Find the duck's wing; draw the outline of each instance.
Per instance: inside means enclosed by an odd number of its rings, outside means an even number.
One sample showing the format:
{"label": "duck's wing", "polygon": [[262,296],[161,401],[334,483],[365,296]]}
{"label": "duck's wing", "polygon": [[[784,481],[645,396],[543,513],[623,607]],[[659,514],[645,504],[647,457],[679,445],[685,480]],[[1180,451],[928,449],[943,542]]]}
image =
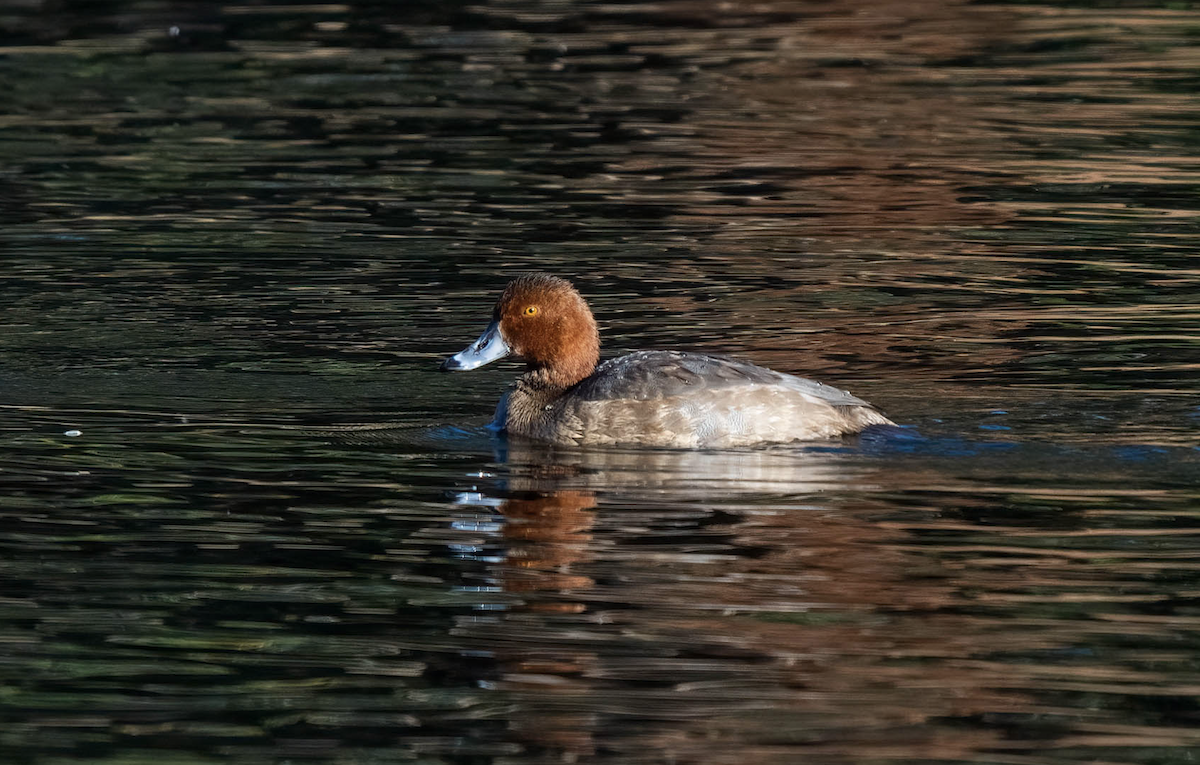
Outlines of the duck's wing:
{"label": "duck's wing", "polygon": [[856,406],[871,407],[868,403],[840,389],[814,381],[778,372],[730,357],[671,351],[641,351],[607,361],[599,366],[594,374],[577,385],[572,394],[582,400],[623,399],[650,400],[692,395],[701,392],[748,385],[781,386],[795,391],[806,398],[833,406]]}

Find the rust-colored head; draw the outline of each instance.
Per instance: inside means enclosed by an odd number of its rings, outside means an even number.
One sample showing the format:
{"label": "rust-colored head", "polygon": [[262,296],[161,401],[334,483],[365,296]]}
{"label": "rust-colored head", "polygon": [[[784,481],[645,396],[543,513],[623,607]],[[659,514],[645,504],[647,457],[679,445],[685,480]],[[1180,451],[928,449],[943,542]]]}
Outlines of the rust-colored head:
{"label": "rust-colored head", "polygon": [[473,369],[510,353],[523,358],[541,383],[559,387],[568,387],[592,374],[599,359],[599,336],[595,321],[584,299],[567,280],[545,274],[532,273],[519,276],[508,284],[495,306],[492,323],[476,343],[446,361],[442,368],[454,371]]}

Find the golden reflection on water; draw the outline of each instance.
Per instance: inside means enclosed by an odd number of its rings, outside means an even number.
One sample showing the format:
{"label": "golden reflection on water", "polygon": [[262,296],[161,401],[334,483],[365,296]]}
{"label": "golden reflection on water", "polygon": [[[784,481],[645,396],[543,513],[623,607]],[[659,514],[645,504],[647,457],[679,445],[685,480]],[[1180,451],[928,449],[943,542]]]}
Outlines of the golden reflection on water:
{"label": "golden reflection on water", "polygon": [[[497,684],[518,706],[513,730],[520,740],[573,757],[651,751],[669,759],[715,762],[847,762],[860,760],[1058,762],[1042,754],[1059,749],[1070,762],[1092,747],[1190,746],[1200,735],[1188,729],[1131,724],[1117,708],[1075,706],[1063,694],[1189,695],[1197,680],[1152,668],[1187,662],[1190,652],[1166,646],[1198,626],[1192,618],[1143,618],[1131,611],[1182,596],[1142,582],[1151,571],[1176,570],[1199,527],[1132,528],[1142,503],[1179,503],[1177,492],[1122,488],[1109,482],[1095,488],[989,483],[981,477],[947,482],[945,475],[908,464],[867,463],[857,453],[786,449],[722,453],[569,451],[510,443],[502,504],[505,557],[492,569],[498,583],[521,600],[487,628],[460,624],[470,642],[489,646],[500,662]],[[1120,548],[1147,537],[1162,537],[1174,547],[1128,552]],[[1032,724],[1019,738],[1009,738],[1005,728]],[[1139,634],[1156,646],[1136,649]]]}

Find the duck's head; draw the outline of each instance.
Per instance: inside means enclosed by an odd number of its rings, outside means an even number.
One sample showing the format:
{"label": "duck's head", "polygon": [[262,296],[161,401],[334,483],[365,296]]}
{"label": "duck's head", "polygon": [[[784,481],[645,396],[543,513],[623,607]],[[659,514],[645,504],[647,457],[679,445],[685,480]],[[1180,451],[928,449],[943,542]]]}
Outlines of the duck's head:
{"label": "duck's head", "polygon": [[589,376],[594,370],[599,358],[599,334],[594,318],[584,299],[568,281],[547,274],[534,273],[518,276],[509,283],[495,305],[492,321],[479,338],[464,350],[446,359],[440,367],[445,371],[469,371],[509,355],[521,358],[543,383],[565,388]]}

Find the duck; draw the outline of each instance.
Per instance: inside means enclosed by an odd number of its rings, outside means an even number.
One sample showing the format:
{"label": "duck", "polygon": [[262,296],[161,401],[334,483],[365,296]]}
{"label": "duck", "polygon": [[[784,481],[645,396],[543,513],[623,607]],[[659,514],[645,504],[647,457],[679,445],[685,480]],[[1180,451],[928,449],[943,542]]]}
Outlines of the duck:
{"label": "duck", "polygon": [[475,342],[442,362],[442,371],[465,372],[510,356],[525,360],[526,370],[500,399],[491,428],[499,433],[562,446],[637,446],[690,449],[716,449],[798,441],[825,440],[859,433],[870,426],[895,424],[878,409],[844,390],[730,357],[673,350],[641,350],[600,363],[600,338],[597,323],[585,299],[568,280],[542,272],[517,275],[507,284],[493,308],[491,321]]}

